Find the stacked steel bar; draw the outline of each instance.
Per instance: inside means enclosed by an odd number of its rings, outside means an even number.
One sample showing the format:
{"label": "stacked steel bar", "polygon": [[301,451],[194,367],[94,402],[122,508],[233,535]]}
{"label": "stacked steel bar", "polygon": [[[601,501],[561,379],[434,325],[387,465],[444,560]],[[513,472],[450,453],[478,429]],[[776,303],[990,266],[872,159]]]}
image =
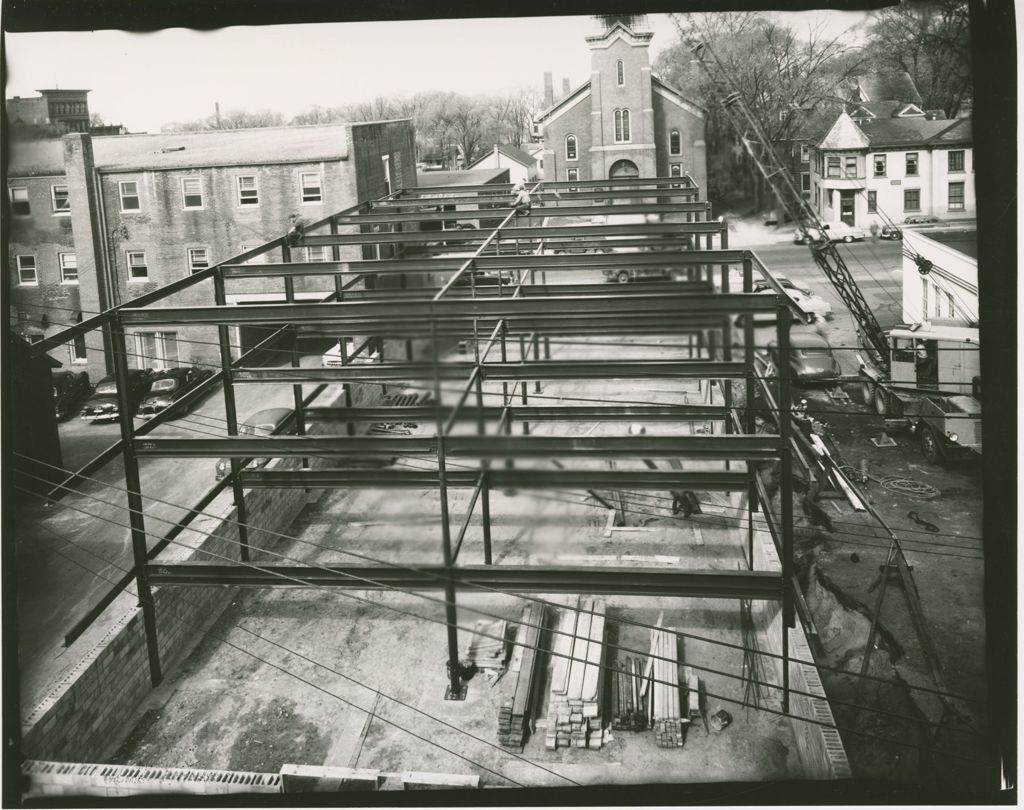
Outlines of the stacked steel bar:
{"label": "stacked steel bar", "polygon": [[555,660],[553,665],[549,704],[549,723],[545,743],[549,751],[559,747],[600,748],[604,740],[602,720],[599,702],[603,688],[604,670],[602,664],[604,629],[604,602],[586,598],[575,611],[567,610],[561,616],[554,645]]}
{"label": "stacked steel bar", "polygon": [[664,630],[652,630],[653,659],[651,691],[653,695],[651,710],[656,743],[660,747],[682,747],[684,740],[684,724],[689,722],[688,716],[684,718],[681,711],[676,637],[672,627]]}
{"label": "stacked steel bar", "polygon": [[511,748],[521,748],[528,736],[528,723],[534,707],[534,696],[538,669],[538,651],[541,629],[544,623],[544,605],[537,603],[531,603],[524,613],[524,625],[518,628],[516,644],[523,651],[513,698],[504,702],[498,713],[498,740],[501,745]]}
{"label": "stacked steel bar", "polygon": [[611,692],[611,725],[614,730],[642,731],[647,728],[648,716],[646,692],[642,691],[643,667],[641,659],[627,656],[619,660],[617,667],[611,674],[613,681]]}

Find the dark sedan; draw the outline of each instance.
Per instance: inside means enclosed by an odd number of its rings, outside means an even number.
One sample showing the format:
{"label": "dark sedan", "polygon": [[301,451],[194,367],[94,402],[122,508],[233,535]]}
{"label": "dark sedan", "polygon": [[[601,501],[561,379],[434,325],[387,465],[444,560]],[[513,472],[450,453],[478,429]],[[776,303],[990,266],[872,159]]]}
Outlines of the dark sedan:
{"label": "dark sedan", "polygon": [[[120,413],[115,376],[111,375],[101,380],[97,385],[92,395],[83,408],[80,418],[93,422],[119,419]],[[131,370],[127,371],[129,388],[128,395],[132,416],[141,400],[148,394],[153,372],[148,370]]]}
{"label": "dark sedan", "polygon": [[56,417],[60,421],[64,421],[72,416],[81,400],[88,395],[90,388],[88,376],[85,372],[76,373],[68,371],[53,371],[52,376],[52,385]]}
{"label": "dark sedan", "polygon": [[210,378],[213,374],[212,369],[174,368],[162,371],[154,377],[148,395],[142,402],[138,411],[140,415],[156,414],[168,408],[174,408],[182,413],[188,412],[186,403],[176,407],[180,400],[202,382]]}
{"label": "dark sedan", "polygon": [[[838,379],[841,375],[841,369],[829,343],[824,337],[816,333],[793,333],[790,336],[791,347],[790,352],[790,366],[796,383],[830,382]],[[779,349],[773,340],[768,345],[767,350],[773,368],[772,375],[777,374],[775,370],[780,365]]]}

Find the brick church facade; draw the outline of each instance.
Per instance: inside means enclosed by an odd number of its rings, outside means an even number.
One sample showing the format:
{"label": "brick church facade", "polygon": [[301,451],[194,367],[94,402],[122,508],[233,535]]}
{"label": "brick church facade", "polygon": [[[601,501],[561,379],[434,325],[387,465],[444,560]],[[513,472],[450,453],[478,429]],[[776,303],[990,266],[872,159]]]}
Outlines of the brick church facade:
{"label": "brick church facade", "polygon": [[705,112],[698,104],[684,97],[678,90],[652,75],[648,50],[653,33],[644,30],[643,17],[622,17],[609,24],[603,33],[585,38],[592,52],[591,79],[574,89],[536,117],[534,131],[543,138],[543,178],[549,181],[586,180],[628,176],[663,177],[690,175],[701,188],[706,188]]}

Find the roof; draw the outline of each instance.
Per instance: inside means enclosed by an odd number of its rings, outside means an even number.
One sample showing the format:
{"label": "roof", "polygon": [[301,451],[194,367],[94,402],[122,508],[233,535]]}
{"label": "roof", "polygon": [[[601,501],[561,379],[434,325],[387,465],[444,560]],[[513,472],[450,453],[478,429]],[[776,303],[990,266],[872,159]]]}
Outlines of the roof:
{"label": "roof", "polygon": [[970,119],[958,119],[952,122],[948,120],[930,120],[920,117],[870,119],[859,125],[859,129],[867,136],[872,147],[919,145],[926,146],[965,143],[971,143],[971,128]]}
{"label": "roof", "polygon": [[[501,144],[495,147],[499,153],[527,167],[536,163],[536,158],[519,148],[511,145]],[[493,150],[482,155],[470,164],[471,168],[486,159],[493,154]]]}
{"label": "roof", "polygon": [[835,122],[817,146],[822,149],[859,149],[866,148],[869,144],[869,140],[865,133],[844,111],[836,118]]}
{"label": "roof", "polygon": [[[366,122],[288,127],[274,127],[202,132],[98,136],[92,138],[96,168],[112,170],[143,169],[180,169],[207,166],[228,166],[344,160],[348,158],[349,130],[353,127],[386,122]],[[12,141],[8,174],[12,176],[64,174],[63,148],[60,139],[28,141]]]}
{"label": "roof", "polygon": [[[855,101],[862,100],[871,103],[883,101],[897,101],[921,104],[922,99],[912,78],[907,71],[894,71],[890,72],[875,72],[852,77],[844,90],[846,98]],[[859,98],[856,93],[858,89],[864,98]]]}
{"label": "roof", "polygon": [[453,171],[431,171],[417,172],[417,184],[419,188],[430,187],[480,185],[508,180],[508,168],[484,168]]}
{"label": "roof", "polygon": [[551,116],[563,107],[572,106],[581,100],[584,95],[590,91],[591,83],[589,79],[585,82],[573,89],[561,99],[545,110],[542,111],[535,116],[533,120],[539,123]]}

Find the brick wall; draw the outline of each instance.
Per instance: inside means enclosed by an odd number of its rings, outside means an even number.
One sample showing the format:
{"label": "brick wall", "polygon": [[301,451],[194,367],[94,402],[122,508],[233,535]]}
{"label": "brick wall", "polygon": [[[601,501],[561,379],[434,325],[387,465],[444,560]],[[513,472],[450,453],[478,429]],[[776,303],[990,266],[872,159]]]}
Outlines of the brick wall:
{"label": "brick wall", "polygon": [[[543,157],[544,165],[542,176],[546,181],[566,181],[566,170],[571,167],[578,167],[580,180],[593,179],[591,175],[590,149],[592,144],[591,131],[591,107],[589,97],[584,97],[556,119],[546,125]],[[577,160],[573,161],[566,160],[565,139],[570,133],[577,137]]]}
{"label": "brick wall", "polygon": [[373,200],[385,195],[385,167],[384,156],[389,156],[392,193],[405,188],[414,188],[417,184],[415,165],[415,130],[410,120],[399,120],[351,125],[351,148],[349,152],[353,163],[356,183],[356,199],[361,200]]}
{"label": "brick wall", "polygon": [[[670,176],[670,165],[679,164],[683,175],[689,174],[697,183],[700,189],[706,189],[706,151],[704,137],[704,119],[680,107],[656,92],[653,96],[654,122],[656,135],[657,175],[663,177]],[[676,129],[680,135],[680,154],[674,155],[670,154],[670,133]]]}

